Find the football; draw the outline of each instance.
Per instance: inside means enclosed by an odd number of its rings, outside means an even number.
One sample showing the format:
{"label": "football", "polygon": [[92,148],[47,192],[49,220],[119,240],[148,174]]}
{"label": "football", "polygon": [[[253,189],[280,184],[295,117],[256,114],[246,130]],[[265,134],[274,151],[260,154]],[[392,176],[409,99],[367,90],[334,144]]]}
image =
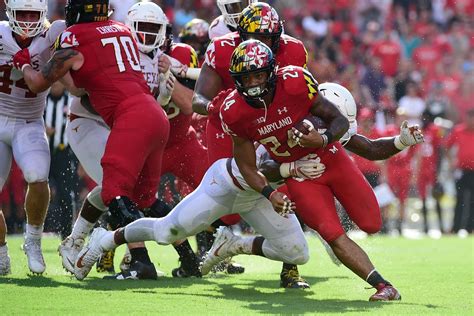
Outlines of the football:
{"label": "football", "polygon": [[297,123],[294,127],[298,130],[305,135],[307,135],[311,130],[315,129],[319,132],[326,129],[326,126],[324,122],[318,117],[311,115],[307,115],[304,119]]}

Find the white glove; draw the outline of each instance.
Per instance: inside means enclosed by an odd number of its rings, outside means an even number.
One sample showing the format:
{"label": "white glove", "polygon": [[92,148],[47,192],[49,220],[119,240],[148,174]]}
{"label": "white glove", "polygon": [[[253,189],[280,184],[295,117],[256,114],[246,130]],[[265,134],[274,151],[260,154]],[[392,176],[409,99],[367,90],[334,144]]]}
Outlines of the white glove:
{"label": "white glove", "polygon": [[159,76],[159,95],[157,99],[161,106],[166,106],[170,102],[173,91],[174,90],[175,78],[172,73],[168,70],[165,74],[160,73]]}
{"label": "white glove", "polygon": [[408,147],[424,142],[424,136],[418,125],[408,126],[408,121],[404,120],[400,128],[400,135],[396,136],[394,142],[395,147],[400,150],[403,150]]}
{"label": "white glove", "polygon": [[325,169],[325,165],[320,162],[320,158],[318,156],[316,159],[312,159],[298,160],[293,162],[285,163],[280,164],[280,173],[283,178],[293,177],[294,178],[309,180],[314,179],[320,177],[324,173]]}

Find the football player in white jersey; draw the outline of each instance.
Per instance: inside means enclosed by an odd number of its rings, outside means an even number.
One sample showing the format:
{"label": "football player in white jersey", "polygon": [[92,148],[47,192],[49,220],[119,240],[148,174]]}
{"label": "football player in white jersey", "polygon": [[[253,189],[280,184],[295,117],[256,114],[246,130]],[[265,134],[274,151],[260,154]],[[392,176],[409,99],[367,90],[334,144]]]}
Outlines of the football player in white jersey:
{"label": "football player in white jersey", "polygon": [[[240,172],[233,158],[225,158],[217,161],[209,168],[197,189],[183,199],[167,216],[157,219],[146,218],[138,220],[111,233],[101,228],[95,229],[88,244],[78,255],[75,267],[75,275],[80,281],[86,277],[94,263],[104,250],[110,250],[126,242],[134,242],[154,240],[159,244],[166,245],[180,239],[192,236],[205,229],[213,222],[223,216],[237,212],[258,232],[263,236],[241,237],[234,236],[228,228],[221,229],[217,242],[221,243],[221,239],[226,239],[226,251],[215,251],[216,256],[227,257],[229,253],[238,254],[260,255],[273,260],[288,262],[300,265],[305,263],[309,260],[308,246],[296,216],[291,212],[294,206],[286,203],[279,206],[276,212],[268,199],[248,186]],[[270,159],[264,148],[260,146],[257,150],[257,163],[262,171],[273,180],[281,180],[279,173],[279,166]],[[309,179],[318,174],[319,163],[315,160],[298,161],[290,168],[291,172],[301,178]],[[201,271],[206,275],[213,265],[209,265]]]}
{"label": "football player in white jersey", "polygon": [[[32,273],[39,274],[44,273],[45,265],[41,248],[41,236],[50,196],[48,180],[50,161],[50,153],[45,131],[45,126],[42,118],[48,91],[36,94],[29,90],[23,78],[22,71],[12,68],[12,58],[18,51],[28,48],[31,54],[31,64],[36,70],[41,67],[50,59],[52,53],[51,48],[56,38],[65,28],[65,21],[56,21],[50,25],[46,20],[47,8],[47,1],[41,0],[5,0],[8,21],[0,21],[0,74],[2,82],[0,89],[0,190],[2,189],[8,176],[13,157],[20,168],[28,185],[25,202],[25,208],[27,216],[24,249],[28,259],[28,267]],[[0,274],[6,270],[1,268],[6,253],[6,245],[0,236]]]}
{"label": "football player in white jersey", "polygon": [[[88,98],[72,98],[70,109],[69,121],[66,127],[66,133],[71,147],[89,176],[99,185],[89,193],[82,207],[71,234],[61,244],[58,249],[62,260],[63,267],[73,274],[76,256],[83,246],[85,238],[101,215],[107,210],[101,199],[102,168],[100,163],[110,131],[108,127],[99,115],[93,113],[92,107],[88,102]],[[191,112],[191,105],[192,91],[175,80],[170,71],[170,63],[167,57],[158,48],[164,44],[167,19],[161,8],[153,2],[140,2],[130,7],[127,22],[137,43],[140,53],[140,62],[142,71],[151,91],[158,95],[158,102],[164,107],[172,100],[176,107],[185,112]],[[135,262],[134,253],[143,259],[147,264],[139,263],[135,274],[128,271],[115,276],[119,278],[156,278],[156,271],[149,258],[143,243],[129,245],[132,253],[132,258]],[[158,201],[156,207],[162,206]]]}
{"label": "football player in white jersey", "polygon": [[217,5],[220,11],[221,11],[221,15],[213,20],[209,28],[209,37],[211,40],[217,37],[233,32],[237,30],[238,19],[241,12],[246,6],[252,3],[257,2],[256,0],[217,0]]}

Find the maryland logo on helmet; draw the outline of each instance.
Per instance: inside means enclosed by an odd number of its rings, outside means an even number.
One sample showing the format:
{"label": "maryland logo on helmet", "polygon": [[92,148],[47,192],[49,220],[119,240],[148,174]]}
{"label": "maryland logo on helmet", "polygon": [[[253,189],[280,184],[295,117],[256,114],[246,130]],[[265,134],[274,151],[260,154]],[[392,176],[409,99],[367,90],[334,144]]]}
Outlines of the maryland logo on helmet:
{"label": "maryland logo on helmet", "polygon": [[203,38],[207,39],[208,37],[209,24],[205,21],[201,19],[192,19],[192,20],[185,24],[179,35],[179,39],[184,38],[190,37]]}
{"label": "maryland logo on helmet", "polygon": [[261,42],[256,40],[247,40],[249,41],[242,42],[234,51],[232,55],[231,60],[230,70],[231,74],[235,74],[239,73],[246,72],[260,71],[271,67],[274,62],[273,54],[270,48]]}
{"label": "maryland logo on helmet", "polygon": [[252,4],[251,4],[244,9],[241,14],[238,27],[239,31],[245,34],[248,33],[259,33],[263,35],[271,35],[276,34],[280,35],[282,31],[282,24],[276,10],[266,3],[257,2]]}

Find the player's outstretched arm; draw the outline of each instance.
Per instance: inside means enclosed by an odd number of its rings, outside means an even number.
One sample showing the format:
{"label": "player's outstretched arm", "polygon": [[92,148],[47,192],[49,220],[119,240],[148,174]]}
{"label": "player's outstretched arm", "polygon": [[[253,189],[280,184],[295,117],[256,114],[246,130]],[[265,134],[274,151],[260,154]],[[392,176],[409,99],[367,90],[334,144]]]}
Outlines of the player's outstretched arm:
{"label": "player's outstretched arm", "polygon": [[377,160],[383,160],[387,159],[401,151],[395,147],[394,142],[395,137],[388,137],[380,138],[373,140],[359,134],[357,134],[352,136],[348,143],[345,146],[346,149],[362,157],[372,161]]}
{"label": "player's outstretched arm", "polygon": [[[29,52],[24,50],[17,53],[14,57],[14,63],[15,67],[22,70],[24,75],[24,79],[30,90],[35,93],[39,93],[47,90],[55,82],[61,78],[72,69],[75,70],[79,69],[82,65],[84,60],[83,55],[77,51],[72,49],[62,49],[55,52],[50,60],[42,68],[40,72],[37,71],[32,68],[29,57]],[[28,58],[24,57],[28,54]]]}
{"label": "player's outstretched arm", "polygon": [[192,103],[193,111],[199,114],[204,115],[208,114],[207,108],[211,101],[222,89],[222,80],[218,74],[210,67],[206,64],[204,64],[201,70],[200,75],[196,83]]}

